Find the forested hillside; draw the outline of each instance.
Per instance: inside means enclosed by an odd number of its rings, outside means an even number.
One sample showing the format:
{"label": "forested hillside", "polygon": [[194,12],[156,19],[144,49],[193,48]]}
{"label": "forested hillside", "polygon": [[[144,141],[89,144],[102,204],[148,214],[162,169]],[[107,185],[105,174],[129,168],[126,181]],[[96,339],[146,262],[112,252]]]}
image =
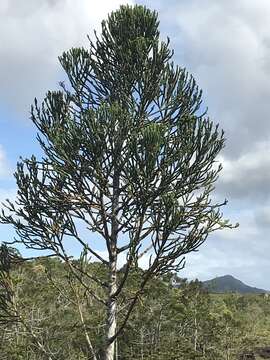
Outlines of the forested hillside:
{"label": "forested hillside", "polygon": [[[188,283],[184,281],[181,288],[172,288],[171,283],[171,274],[150,283],[141,295],[137,306],[128,322],[126,330],[117,341],[117,359],[153,360],[158,359],[163,360],[224,359],[228,360],[241,359],[241,353],[261,352],[258,348],[270,345],[270,301],[267,296],[260,295],[220,294],[209,294],[198,281]],[[78,284],[66,265],[57,260],[45,258],[13,266],[9,274],[2,271],[1,282],[1,336],[0,351],[2,360],[36,359],[48,359],[48,351],[51,355],[50,359],[59,359],[82,360],[89,359],[89,340],[99,344],[99,348],[102,349],[101,336],[104,331],[103,314],[104,308],[85,292],[83,286]],[[122,302],[134,295],[133,290],[143,271],[134,269],[131,282],[123,295]],[[105,280],[107,276],[105,269],[100,263],[89,264],[88,272]],[[121,318],[121,301],[118,314]],[[256,359],[262,359],[257,355]]]}
{"label": "forested hillside", "polygon": [[249,294],[253,293],[262,294],[267,293],[270,291],[246,285],[246,284],[230,275],[226,275],[224,276],[216,277],[216,278],[206,281],[203,282],[203,286],[211,292],[219,293],[230,292],[237,292],[243,294]]}

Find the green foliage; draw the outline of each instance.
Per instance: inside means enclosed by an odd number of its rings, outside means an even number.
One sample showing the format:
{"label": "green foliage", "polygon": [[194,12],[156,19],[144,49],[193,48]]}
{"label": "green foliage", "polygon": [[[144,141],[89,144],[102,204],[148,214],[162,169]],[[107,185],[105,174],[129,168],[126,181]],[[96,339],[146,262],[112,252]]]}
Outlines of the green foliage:
{"label": "green foliage", "polygon": [[[268,298],[260,295],[210,294],[197,281],[189,283],[183,281],[179,290],[170,286],[170,276],[157,278],[147,285],[138,302],[138,306],[131,315],[125,331],[118,339],[118,358],[124,360],[165,360],[169,359],[180,360],[223,360],[236,360],[242,351],[251,351],[255,348],[269,344],[270,338],[269,328],[270,316]],[[35,336],[60,359],[79,359],[84,360],[89,359],[78,311],[78,298],[90,337],[97,345],[99,349],[103,348],[102,338],[104,330],[102,321],[104,310],[100,304],[87,296],[82,286],[78,285],[66,265],[58,260],[50,259],[41,259],[21,264],[12,269],[10,276],[14,293],[14,303],[22,315],[24,323],[12,322],[0,324],[0,342],[1,358],[8,360],[28,359],[30,360],[47,359],[37,347],[31,330],[35,330]],[[122,298],[123,305],[125,297],[132,297],[143,272],[134,271],[128,286]],[[99,263],[91,263],[88,271],[106,278],[106,268]]]}

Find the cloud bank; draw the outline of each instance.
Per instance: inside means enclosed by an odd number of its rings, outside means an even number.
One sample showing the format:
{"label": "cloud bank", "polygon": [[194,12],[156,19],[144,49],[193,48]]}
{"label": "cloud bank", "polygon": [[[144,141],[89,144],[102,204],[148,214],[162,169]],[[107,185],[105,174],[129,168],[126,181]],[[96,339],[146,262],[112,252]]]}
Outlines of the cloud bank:
{"label": "cloud bank", "polygon": [[163,35],[169,35],[172,46],[175,50],[176,62],[191,72],[204,92],[205,103],[209,108],[209,116],[225,130],[226,146],[220,158],[223,168],[216,190],[216,197],[229,199],[229,203],[225,210],[227,216],[240,223],[240,229],[213,234],[199,252],[187,257],[187,269],[182,273],[187,276],[204,278],[231,273],[243,280],[269,289],[270,262],[269,257],[270,247],[269,236],[270,214],[270,101],[270,2],[266,0],[255,1],[249,0],[210,0],[170,1],[168,5],[161,1],[143,1],[143,3],[158,10],[160,17]]}
{"label": "cloud bank", "polygon": [[[57,58],[63,51],[75,46],[87,46],[87,34],[93,36],[93,29],[99,29],[101,20],[106,17],[108,13],[117,8],[122,2],[118,0],[102,0],[94,2],[87,0],[74,1],[70,0],[29,0],[25,1],[13,0],[0,0],[0,31],[3,39],[0,49],[0,106],[12,108],[23,118],[28,118],[28,112],[34,97],[43,98],[47,89],[55,89],[63,77]],[[126,4],[132,1],[125,1]]]}

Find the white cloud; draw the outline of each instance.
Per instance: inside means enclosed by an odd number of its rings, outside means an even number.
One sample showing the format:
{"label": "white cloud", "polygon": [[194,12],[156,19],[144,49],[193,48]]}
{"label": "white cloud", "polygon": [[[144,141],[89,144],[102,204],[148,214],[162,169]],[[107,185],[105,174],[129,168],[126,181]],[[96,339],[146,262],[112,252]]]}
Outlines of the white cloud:
{"label": "white cloud", "polygon": [[10,169],[9,169],[7,161],[5,152],[2,146],[0,144],[0,178],[5,178],[10,175]]}
{"label": "white cloud", "polygon": [[270,227],[270,205],[269,203],[264,206],[262,206],[258,209],[255,212],[255,220],[259,228],[267,228],[265,229],[269,231]]}
{"label": "white cloud", "polygon": [[270,73],[270,24],[268,20],[270,15],[270,1],[262,0],[258,3],[250,0],[222,0],[218,1],[206,0],[202,7],[201,0],[192,0],[187,2],[175,2],[165,9],[161,8],[160,13],[161,18],[174,25],[173,31],[170,35],[180,64],[185,66],[194,74],[197,81],[204,91],[211,116],[224,127],[228,139],[226,152],[233,156],[249,149],[251,144],[264,139],[265,135],[270,129],[269,121]]}
{"label": "white cloud", "polygon": [[268,278],[264,275],[270,273],[270,264],[268,255],[270,250],[270,244],[266,239],[268,238],[267,229],[257,226],[257,222],[252,211],[239,211],[239,217],[241,220],[240,228],[233,230],[217,232],[209,237],[205,243],[200,248],[198,252],[188,254],[186,258],[186,268],[178,275],[192,279],[197,278],[202,281],[228,274],[232,275],[248,284],[266,289],[270,289]]}
{"label": "white cloud", "polygon": [[230,197],[247,199],[249,198],[256,199],[260,201],[265,200],[269,197],[270,171],[270,141],[262,141],[255,144],[250,151],[242,154],[236,158],[221,157],[219,159],[223,166],[223,170],[218,185],[218,190]]}
{"label": "white cloud", "polygon": [[108,13],[117,8],[121,5],[121,0],[101,0],[94,3],[89,0],[74,1],[70,0],[30,0],[26,1],[14,0],[2,0],[0,7],[0,30],[3,39],[0,49],[0,79],[1,83],[0,96],[0,105],[7,106],[23,111],[22,116],[28,118],[27,113],[34,97],[43,97],[46,90],[57,88],[57,82],[63,79],[63,75],[59,73],[60,69],[57,58],[63,51],[75,46],[87,45],[86,34],[93,35],[93,29],[98,29],[102,19],[107,17]]}

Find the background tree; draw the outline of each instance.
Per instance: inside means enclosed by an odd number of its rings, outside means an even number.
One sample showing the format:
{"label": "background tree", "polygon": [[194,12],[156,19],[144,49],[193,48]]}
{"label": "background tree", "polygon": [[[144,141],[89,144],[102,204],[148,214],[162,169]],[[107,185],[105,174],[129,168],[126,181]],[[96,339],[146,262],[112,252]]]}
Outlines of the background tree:
{"label": "background tree", "polygon": [[[1,218],[2,223],[13,225],[17,232],[17,243],[22,243],[29,249],[44,251],[63,260],[74,278],[84,289],[85,294],[101,305],[106,313],[106,327],[102,339],[102,354],[98,352],[90,337],[86,338],[90,357],[109,360],[114,358],[116,339],[124,329],[136,303],[146,285],[153,277],[180,270],[184,265],[184,255],[197,249],[212,231],[232,226],[221,218],[220,207],[226,203],[212,203],[210,196],[221,168],[215,164],[215,159],[224,144],[223,134],[200,110],[202,95],[193,78],[184,69],[174,65],[171,60],[173,53],[169,48],[169,40],[161,42],[158,26],[157,13],[140,6],[122,6],[102,22],[102,30],[95,42],[90,41],[90,49],[72,49],[61,56],[60,61],[69,78],[69,85],[62,83],[62,91],[49,92],[40,107],[36,99],[31,112],[33,122],[39,131],[38,140],[45,155],[39,160],[34,157],[20,161],[15,175],[18,187],[17,199],[14,204],[7,200],[6,207],[9,212],[3,212]],[[100,261],[106,269],[104,279],[89,271],[82,262],[73,261],[68,246],[68,238],[77,243],[86,258]],[[131,296],[123,296],[132,272],[137,268],[139,258],[148,255],[148,264]],[[119,256],[126,258],[122,270],[118,272]],[[92,231],[98,236],[93,241]]]}

